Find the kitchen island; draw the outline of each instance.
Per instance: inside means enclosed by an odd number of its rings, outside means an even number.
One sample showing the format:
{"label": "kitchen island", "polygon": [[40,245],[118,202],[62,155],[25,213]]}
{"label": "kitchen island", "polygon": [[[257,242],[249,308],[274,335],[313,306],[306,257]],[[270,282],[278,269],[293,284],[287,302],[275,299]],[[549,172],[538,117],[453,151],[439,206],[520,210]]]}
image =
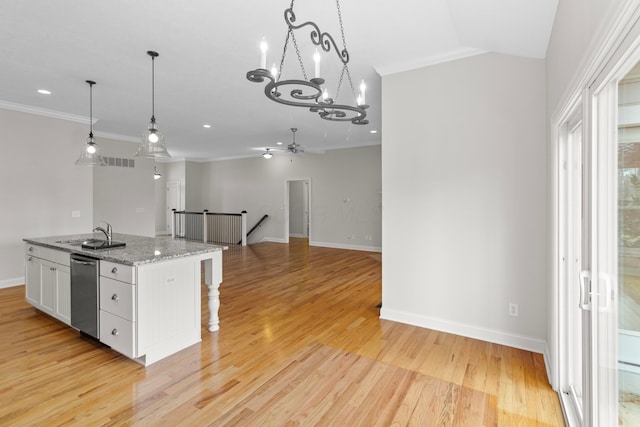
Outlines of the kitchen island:
{"label": "kitchen island", "polygon": [[208,287],[209,331],[218,331],[219,287],[222,280],[222,251],[224,247],[162,236],[154,238],[114,233],[112,238],[126,246],[108,249],[84,249],[81,243],[104,236],[96,233],[33,238],[25,238],[26,284],[26,298],[28,302],[44,312],[70,325],[72,321],[70,259],[72,253],[95,259],[99,267],[98,291],[99,299],[98,305],[99,341],[146,366],[201,340],[201,296],[200,287],[202,275],[201,265],[204,265],[204,281]]}

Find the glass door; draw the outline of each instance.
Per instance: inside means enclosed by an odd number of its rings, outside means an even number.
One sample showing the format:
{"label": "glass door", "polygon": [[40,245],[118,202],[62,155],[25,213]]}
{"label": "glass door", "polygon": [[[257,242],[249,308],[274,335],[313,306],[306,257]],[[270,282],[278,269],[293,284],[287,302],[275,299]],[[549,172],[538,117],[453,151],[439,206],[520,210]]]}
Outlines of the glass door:
{"label": "glass door", "polygon": [[640,65],[636,65],[618,84],[618,118],[617,159],[618,171],[617,175],[618,185],[617,203],[618,215],[618,272],[617,276],[618,286],[618,408],[620,425],[640,425]]}
{"label": "glass door", "polygon": [[575,107],[570,119],[563,126],[561,131],[560,188],[559,200],[561,228],[560,251],[560,268],[559,317],[560,331],[559,340],[560,368],[559,377],[562,403],[570,425],[575,426],[584,425],[584,414],[589,412],[589,401],[588,397],[589,385],[588,367],[591,342],[590,337],[591,324],[590,297],[590,258],[589,171],[589,151],[583,143],[582,104]]}

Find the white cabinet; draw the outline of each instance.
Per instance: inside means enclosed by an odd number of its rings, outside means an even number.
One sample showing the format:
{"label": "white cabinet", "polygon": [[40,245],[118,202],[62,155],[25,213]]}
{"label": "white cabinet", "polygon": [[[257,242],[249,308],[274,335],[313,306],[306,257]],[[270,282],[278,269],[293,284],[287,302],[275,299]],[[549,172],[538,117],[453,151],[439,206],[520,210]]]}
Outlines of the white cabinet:
{"label": "white cabinet", "polygon": [[146,264],[134,267],[100,260],[100,341],[117,351],[143,364],[148,365],[190,345],[200,341],[201,312],[200,305],[201,257],[187,257],[162,262]]}
{"label": "white cabinet", "polygon": [[26,274],[26,298],[28,302],[47,314],[55,317],[65,323],[70,325],[70,314],[71,310],[69,253],[28,244],[25,248]]}
{"label": "white cabinet", "polygon": [[114,263],[106,261],[100,261],[100,341],[130,358],[137,358],[136,343],[136,319],[136,301],[135,272],[134,267]]}

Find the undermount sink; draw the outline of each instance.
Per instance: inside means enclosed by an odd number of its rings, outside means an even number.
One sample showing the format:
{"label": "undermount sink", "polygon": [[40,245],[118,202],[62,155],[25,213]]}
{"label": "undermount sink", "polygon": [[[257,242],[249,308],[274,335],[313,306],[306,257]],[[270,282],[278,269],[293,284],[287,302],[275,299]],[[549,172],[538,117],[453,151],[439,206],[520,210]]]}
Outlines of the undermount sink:
{"label": "undermount sink", "polygon": [[80,246],[85,249],[107,249],[123,247],[126,245],[124,242],[120,242],[112,241],[110,243],[106,240],[102,239],[88,238],[90,239],[84,239],[64,240],[56,241],[56,243],[65,244],[72,246]]}
{"label": "undermount sink", "polygon": [[56,243],[69,245],[74,246],[79,246],[86,243],[91,243],[96,241],[99,239],[88,238],[90,239],[82,239],[64,240],[60,240],[56,241]]}
{"label": "undermount sink", "polygon": [[93,250],[102,249],[109,249],[123,247],[126,245],[124,242],[120,242],[114,241],[108,242],[107,240],[95,239],[88,239],[82,243],[81,247],[85,249],[95,249]]}

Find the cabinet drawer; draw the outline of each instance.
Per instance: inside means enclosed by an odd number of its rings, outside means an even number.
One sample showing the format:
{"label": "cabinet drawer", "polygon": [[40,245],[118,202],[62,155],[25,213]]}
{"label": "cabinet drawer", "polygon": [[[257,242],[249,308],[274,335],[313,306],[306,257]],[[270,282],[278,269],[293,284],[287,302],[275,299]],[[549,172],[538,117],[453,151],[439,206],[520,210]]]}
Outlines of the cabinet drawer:
{"label": "cabinet drawer", "polygon": [[131,358],[135,358],[135,324],[105,311],[100,309],[100,341],[109,346],[113,349],[126,356]]}
{"label": "cabinet drawer", "polygon": [[25,254],[29,256],[40,257],[40,251],[41,247],[36,245],[30,244],[26,244],[25,247]]}
{"label": "cabinet drawer", "polygon": [[25,244],[25,254],[30,256],[43,259],[59,264],[70,266],[70,254],[67,252],[31,244]]}
{"label": "cabinet drawer", "polygon": [[135,288],[133,285],[115,280],[105,277],[100,277],[100,309],[116,315],[130,321],[135,321]]}
{"label": "cabinet drawer", "polygon": [[100,276],[106,277],[128,283],[135,284],[134,267],[121,264],[114,263],[107,261],[100,261]]}
{"label": "cabinet drawer", "polygon": [[42,247],[39,250],[39,257],[50,261],[55,263],[64,265],[68,267],[70,266],[70,254],[67,252],[48,248]]}

